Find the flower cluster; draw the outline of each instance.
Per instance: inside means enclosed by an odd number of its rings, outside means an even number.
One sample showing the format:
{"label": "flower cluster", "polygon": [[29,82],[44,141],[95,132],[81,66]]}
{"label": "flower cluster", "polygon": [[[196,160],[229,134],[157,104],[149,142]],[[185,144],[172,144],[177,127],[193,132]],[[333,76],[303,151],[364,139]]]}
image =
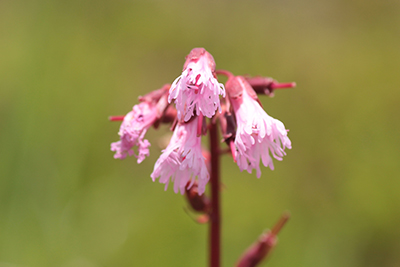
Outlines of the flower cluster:
{"label": "flower cluster", "polygon": [[[254,168],[258,178],[261,174],[260,160],[264,166],[274,169],[272,157],[281,161],[286,148],[291,149],[291,142],[287,135],[287,131],[282,122],[269,116],[262,107],[256,93],[271,95],[275,88],[292,87],[296,84],[280,84],[271,78],[235,76],[228,71],[215,69],[215,62],[212,56],[203,48],[195,48],[187,55],[182,74],[173,83],[140,98],[140,103],[134,106],[132,111],[123,117],[112,117],[113,121],[124,118],[119,132],[120,141],[111,144],[111,150],[116,152],[113,157],[123,159],[127,156],[135,155],[139,164],[148,156],[150,143],[144,139],[144,135],[151,126],[157,127],[161,123],[172,123],[173,134],[167,147],[163,150],[161,155],[155,164],[151,177],[154,182],[159,177],[159,182],[165,184],[165,190],[171,180],[174,184],[174,191],[183,193],[187,189],[196,184],[199,195],[203,194],[210,177],[201,143],[201,136],[207,133],[206,117],[211,119],[210,124],[220,120],[222,136],[231,149],[232,156],[241,171],[245,170],[251,173]],[[224,75],[228,77],[225,86],[217,81],[217,75]],[[138,154],[133,151],[134,146],[138,146]]]}

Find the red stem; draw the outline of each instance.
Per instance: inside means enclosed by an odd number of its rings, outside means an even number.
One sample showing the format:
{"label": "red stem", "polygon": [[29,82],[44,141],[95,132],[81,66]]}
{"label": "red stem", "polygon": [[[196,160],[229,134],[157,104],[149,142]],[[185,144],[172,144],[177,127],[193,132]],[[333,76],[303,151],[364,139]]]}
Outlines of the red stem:
{"label": "red stem", "polygon": [[211,184],[211,212],[210,216],[209,245],[209,259],[210,267],[220,267],[220,201],[219,197],[220,187],[220,160],[219,145],[217,124],[211,122],[210,131],[210,140],[211,162],[211,178],[210,176]]}
{"label": "red stem", "polygon": [[112,121],[123,121],[123,120],[125,116],[109,116],[109,120]]}
{"label": "red stem", "polygon": [[296,83],[295,82],[287,83],[282,83],[272,82],[270,86],[273,89],[279,89],[288,88],[292,88],[296,87]]}
{"label": "red stem", "polygon": [[234,78],[234,75],[230,72],[226,70],[217,70],[214,72],[218,75],[223,75],[229,78],[229,79]]}

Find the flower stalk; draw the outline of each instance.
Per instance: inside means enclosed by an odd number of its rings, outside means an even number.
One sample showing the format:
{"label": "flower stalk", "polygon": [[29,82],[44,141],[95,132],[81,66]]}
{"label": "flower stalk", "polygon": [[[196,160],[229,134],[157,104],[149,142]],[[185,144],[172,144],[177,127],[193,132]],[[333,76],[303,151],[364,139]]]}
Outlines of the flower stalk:
{"label": "flower stalk", "polygon": [[219,140],[218,133],[217,124],[211,123],[209,131],[210,139],[211,163],[211,175],[210,179],[211,195],[211,206],[209,238],[209,267],[220,267],[220,247],[221,225],[220,202],[220,151],[219,146],[220,142]]}

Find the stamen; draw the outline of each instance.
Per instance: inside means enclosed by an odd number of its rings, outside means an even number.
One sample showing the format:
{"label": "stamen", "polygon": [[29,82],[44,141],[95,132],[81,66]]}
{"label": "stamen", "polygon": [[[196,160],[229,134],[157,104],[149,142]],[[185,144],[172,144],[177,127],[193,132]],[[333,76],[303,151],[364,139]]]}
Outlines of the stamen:
{"label": "stamen", "polygon": [[199,79],[200,79],[201,75],[202,74],[199,74],[196,76],[196,80],[195,85],[199,85],[197,84]]}

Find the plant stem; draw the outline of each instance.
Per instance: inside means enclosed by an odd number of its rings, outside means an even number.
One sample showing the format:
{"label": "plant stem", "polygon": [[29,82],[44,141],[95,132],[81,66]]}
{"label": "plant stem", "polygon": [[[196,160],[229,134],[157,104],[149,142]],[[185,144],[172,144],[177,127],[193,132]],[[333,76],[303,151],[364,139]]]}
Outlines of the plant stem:
{"label": "plant stem", "polygon": [[210,131],[210,141],[211,163],[211,178],[210,176],[211,184],[211,210],[210,219],[209,242],[209,259],[210,267],[220,267],[220,198],[219,194],[220,190],[220,161],[219,144],[217,126],[215,123],[211,122]]}

